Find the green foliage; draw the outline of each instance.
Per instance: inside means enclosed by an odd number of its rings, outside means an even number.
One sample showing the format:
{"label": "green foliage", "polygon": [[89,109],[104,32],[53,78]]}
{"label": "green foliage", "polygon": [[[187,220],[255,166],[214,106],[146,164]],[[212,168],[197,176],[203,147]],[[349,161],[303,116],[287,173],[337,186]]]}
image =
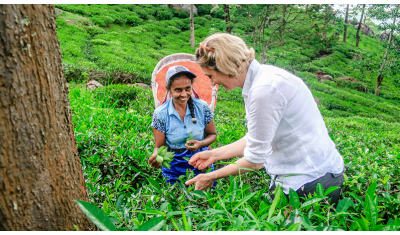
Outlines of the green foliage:
{"label": "green foliage", "polygon": [[[106,228],[118,230],[236,231],[258,230],[263,231],[286,231],[309,230],[315,231],[348,230],[400,230],[400,195],[399,190],[400,130],[400,95],[398,74],[388,74],[379,96],[373,95],[377,65],[381,61],[380,53],[386,49],[386,43],[362,34],[359,48],[355,48],[355,27],[348,27],[347,43],[342,42],[334,33],[341,33],[343,25],[329,26],[326,39],[322,38],[323,15],[319,11],[327,10],[326,6],[310,5],[307,21],[296,23],[287,28],[291,32],[281,39],[278,33],[266,55],[269,62],[286,69],[303,79],[314,95],[322,104],[318,106],[322,114],[330,136],[344,159],[345,167],[344,186],[339,204],[335,210],[324,197],[336,188],[324,189],[319,186],[316,194],[302,200],[291,190],[287,199],[279,187],[273,192],[269,192],[267,187],[271,180],[264,170],[250,172],[246,174],[219,180],[215,190],[195,191],[193,185],[186,187],[184,183],[185,178],[193,178],[193,172],[188,171],[186,176],[173,186],[167,184],[160,171],[149,166],[147,157],[154,147],[154,139],[151,124],[154,109],[152,92],[142,88],[123,85],[110,85],[117,83],[150,82],[151,74],[158,61],[168,54],[183,52],[193,54],[195,49],[190,47],[189,19],[187,14],[157,5],[86,5],[55,5],[63,10],[63,14],[56,17],[57,31],[61,47],[64,73],[70,85],[69,97],[73,114],[72,119],[90,204],[82,204],[91,220],[96,223],[113,223]],[[220,86],[214,119],[218,136],[212,148],[229,144],[243,137],[246,133],[245,109],[240,88],[227,92]],[[254,46],[252,34],[258,14],[266,5],[232,5],[231,18],[235,23],[232,32],[242,38],[256,50],[256,58],[260,57],[260,47]],[[209,35],[226,30],[222,6],[211,11],[211,5],[198,5],[199,15],[195,20],[196,44]],[[92,91],[81,88],[80,83],[94,79],[108,86]],[[319,82],[315,74],[319,69],[334,77],[335,81]],[[270,17],[277,17],[275,23],[282,22],[281,11]],[[223,162],[214,162],[217,169],[229,163]],[[265,29],[268,40],[274,27]],[[103,213],[97,213],[93,207],[97,207]]]}
{"label": "green foliage", "polygon": [[93,98],[97,99],[113,105],[110,107],[114,107],[118,108],[123,107],[128,107],[130,103],[134,101],[137,95],[137,90],[136,86],[130,86],[118,84],[115,84],[111,85],[96,89],[93,91],[94,95]]}
{"label": "green foliage", "polygon": [[198,15],[201,16],[209,15],[211,11],[212,7],[211,4],[195,4],[195,6],[197,9]]}

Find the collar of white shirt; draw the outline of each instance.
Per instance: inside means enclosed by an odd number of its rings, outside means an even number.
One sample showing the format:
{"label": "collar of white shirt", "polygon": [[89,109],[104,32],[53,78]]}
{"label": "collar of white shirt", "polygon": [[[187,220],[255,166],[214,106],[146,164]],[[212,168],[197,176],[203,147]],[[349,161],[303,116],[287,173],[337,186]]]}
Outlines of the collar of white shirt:
{"label": "collar of white shirt", "polygon": [[242,96],[246,98],[247,98],[248,95],[251,87],[254,80],[254,78],[257,74],[260,66],[260,63],[255,59],[254,58],[250,65],[247,73],[242,91]]}

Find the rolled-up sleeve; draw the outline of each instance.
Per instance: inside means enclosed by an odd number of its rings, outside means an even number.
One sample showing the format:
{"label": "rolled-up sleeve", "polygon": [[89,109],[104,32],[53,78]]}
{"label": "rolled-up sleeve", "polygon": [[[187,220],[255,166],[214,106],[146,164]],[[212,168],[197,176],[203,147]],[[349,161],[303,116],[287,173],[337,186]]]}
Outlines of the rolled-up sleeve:
{"label": "rolled-up sleeve", "polygon": [[165,113],[161,112],[158,112],[160,111],[156,109],[153,114],[153,118],[152,121],[151,126],[160,131],[164,133],[166,133],[166,117]]}
{"label": "rolled-up sleeve", "polygon": [[246,160],[252,163],[264,163],[268,157],[272,154],[272,142],[281,120],[286,109],[287,103],[285,98],[277,89],[270,85],[264,85],[253,88],[250,92],[247,102],[246,115],[248,131],[245,137],[247,143],[243,154]]}

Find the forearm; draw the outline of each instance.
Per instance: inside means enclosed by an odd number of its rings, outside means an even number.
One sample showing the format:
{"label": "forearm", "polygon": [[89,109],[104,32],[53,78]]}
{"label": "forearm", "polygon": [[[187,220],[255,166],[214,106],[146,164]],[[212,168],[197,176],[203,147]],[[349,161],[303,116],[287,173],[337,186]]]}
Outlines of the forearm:
{"label": "forearm", "polygon": [[216,138],[216,134],[211,134],[207,135],[202,141],[200,141],[202,147],[208,146],[212,144],[214,141],[215,143]]}
{"label": "forearm", "polygon": [[[263,167],[263,163],[252,163],[248,161],[244,158],[244,157],[235,162],[235,164],[231,164],[218,170],[206,174],[210,180],[214,181],[223,178],[227,177],[230,175],[234,176],[239,174],[239,172],[242,174],[246,173],[252,170],[257,170],[262,168]],[[248,168],[249,169],[244,169],[244,168]]]}
{"label": "forearm", "polygon": [[239,156],[243,156],[243,153],[247,142],[245,138],[241,138],[241,139],[231,144],[223,146],[219,148],[212,150],[214,152],[215,160],[225,160],[234,158]]}

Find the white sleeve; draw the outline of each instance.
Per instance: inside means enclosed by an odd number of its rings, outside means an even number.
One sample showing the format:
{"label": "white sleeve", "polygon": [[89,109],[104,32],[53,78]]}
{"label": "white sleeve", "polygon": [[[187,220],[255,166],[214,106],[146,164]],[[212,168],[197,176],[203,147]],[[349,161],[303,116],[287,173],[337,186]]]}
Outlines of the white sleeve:
{"label": "white sleeve", "polygon": [[270,156],[272,152],[272,148],[271,144],[277,129],[285,111],[286,110],[287,102],[285,98],[276,88],[269,85],[264,85],[253,88],[248,98],[248,113],[246,114],[248,131],[245,137],[247,141],[247,143],[243,154],[246,160],[252,163],[264,163],[269,155]]}

